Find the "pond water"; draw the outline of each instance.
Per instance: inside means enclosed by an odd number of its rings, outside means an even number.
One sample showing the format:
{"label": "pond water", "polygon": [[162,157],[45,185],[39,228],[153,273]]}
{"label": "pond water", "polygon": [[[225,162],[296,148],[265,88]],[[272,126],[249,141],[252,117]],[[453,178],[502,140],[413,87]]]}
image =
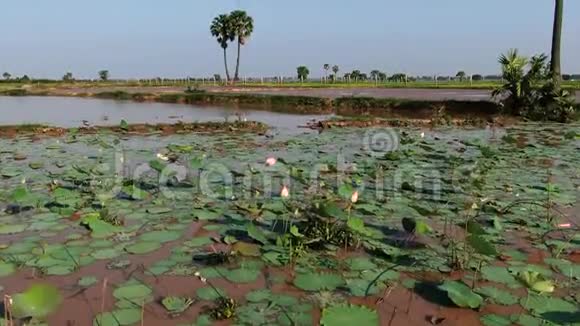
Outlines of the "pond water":
{"label": "pond water", "polygon": [[266,123],[280,132],[287,133],[303,132],[307,129],[299,128],[312,119],[321,120],[329,117],[325,115],[302,115],[223,107],[204,107],[182,104],[142,103],[96,99],[57,97],[0,97],[0,125],[37,124],[43,124],[60,127],[77,127],[87,123],[91,125],[116,125],[123,119],[130,123],[147,123],[154,124],[159,123],[194,122],[223,121],[227,119],[231,121],[239,118]]}

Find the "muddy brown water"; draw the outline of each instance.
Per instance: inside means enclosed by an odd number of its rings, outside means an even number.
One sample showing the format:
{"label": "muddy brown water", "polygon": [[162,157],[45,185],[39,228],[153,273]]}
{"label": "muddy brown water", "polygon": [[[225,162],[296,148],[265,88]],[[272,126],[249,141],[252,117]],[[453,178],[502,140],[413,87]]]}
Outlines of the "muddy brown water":
{"label": "muddy brown water", "polygon": [[117,125],[123,119],[132,124],[149,123],[149,124],[185,122],[234,121],[241,119],[262,122],[283,133],[299,133],[305,131],[304,127],[309,121],[327,119],[329,115],[305,115],[281,113],[255,110],[220,107],[204,107],[184,104],[142,103],[86,98],[58,97],[0,97],[0,125],[43,124],[52,126],[69,128],[90,125],[104,126],[109,125]]}

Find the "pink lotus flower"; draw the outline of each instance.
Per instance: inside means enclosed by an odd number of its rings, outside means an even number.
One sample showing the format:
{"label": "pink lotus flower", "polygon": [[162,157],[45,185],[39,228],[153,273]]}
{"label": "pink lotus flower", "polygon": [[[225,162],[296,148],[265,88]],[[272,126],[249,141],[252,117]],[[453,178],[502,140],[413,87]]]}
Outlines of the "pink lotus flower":
{"label": "pink lotus flower", "polygon": [[561,228],[569,228],[571,227],[571,223],[561,223],[563,224],[558,224],[558,227]]}
{"label": "pink lotus flower", "polygon": [[358,200],[359,195],[358,191],[355,191],[351,196],[350,201],[351,199],[351,203],[355,204]]}
{"label": "pink lotus flower", "polygon": [[285,198],[289,197],[289,189],[285,186],[284,185],[281,191],[280,196],[283,198]]}
{"label": "pink lotus flower", "polygon": [[272,166],[276,164],[277,160],[276,158],[272,157],[268,157],[265,162],[266,166]]}

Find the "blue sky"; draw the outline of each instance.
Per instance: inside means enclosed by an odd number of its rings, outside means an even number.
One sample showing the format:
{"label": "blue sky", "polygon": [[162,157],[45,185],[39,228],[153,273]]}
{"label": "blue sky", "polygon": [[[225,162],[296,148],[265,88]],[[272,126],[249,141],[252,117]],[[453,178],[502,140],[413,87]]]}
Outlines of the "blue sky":
{"label": "blue sky", "polygon": [[[497,55],[513,46],[525,53],[549,52],[553,14],[553,0],[267,0],[82,0],[2,0],[0,70],[37,77],[61,77],[67,70],[80,77],[94,77],[99,69],[109,69],[112,77],[201,76],[224,72],[219,45],[209,35],[209,24],[214,16],[239,8],[246,10],[255,18],[256,31],[242,53],[241,75],[254,76],[293,75],[297,65],[308,65],[313,76],[323,75],[323,63],[338,64],[343,72],[359,69],[367,72],[375,68],[389,73],[404,72],[411,74],[454,74],[459,70],[475,73],[489,74],[498,72]],[[580,0],[566,0],[563,45],[563,70],[570,73],[580,73]],[[230,69],[234,70],[235,46],[230,51]]]}

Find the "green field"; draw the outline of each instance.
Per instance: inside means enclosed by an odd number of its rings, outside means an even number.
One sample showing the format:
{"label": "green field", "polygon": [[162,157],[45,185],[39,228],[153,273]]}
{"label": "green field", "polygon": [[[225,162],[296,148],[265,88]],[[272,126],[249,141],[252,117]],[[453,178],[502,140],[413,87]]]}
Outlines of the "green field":
{"label": "green field", "polygon": [[[395,88],[464,89],[493,89],[501,85],[501,81],[476,81],[472,82],[466,81],[462,82],[458,81],[442,81],[438,82],[428,81],[392,82],[391,81],[385,82],[364,81],[354,82],[333,82],[309,81],[305,82],[295,81],[284,81],[283,83],[266,81],[262,83],[260,80],[242,80],[235,83],[214,82],[212,79],[197,79],[193,80],[181,79],[165,79],[161,80],[154,79],[150,80],[121,80],[101,82],[80,80],[72,82],[54,81],[36,81],[25,83],[21,83],[0,81],[0,90],[28,87],[45,89],[46,88],[67,88],[71,87],[80,88],[88,88],[101,87],[105,88],[118,87],[226,87],[255,87],[278,88]],[[570,89],[580,89],[580,81],[564,81],[562,87]]]}

